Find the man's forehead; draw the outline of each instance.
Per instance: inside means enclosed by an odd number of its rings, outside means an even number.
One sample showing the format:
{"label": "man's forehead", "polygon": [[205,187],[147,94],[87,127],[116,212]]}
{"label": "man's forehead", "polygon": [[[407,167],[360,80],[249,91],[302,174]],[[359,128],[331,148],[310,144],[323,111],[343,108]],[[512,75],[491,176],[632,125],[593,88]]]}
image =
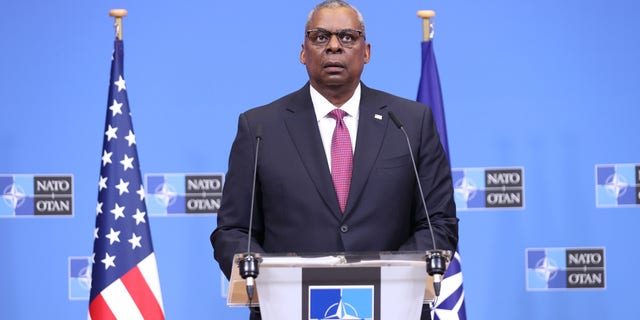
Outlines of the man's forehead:
{"label": "man's forehead", "polygon": [[345,29],[347,28],[356,29],[361,27],[355,11],[347,7],[339,7],[337,8],[324,8],[315,12],[310,22],[310,28],[323,28],[329,30]]}

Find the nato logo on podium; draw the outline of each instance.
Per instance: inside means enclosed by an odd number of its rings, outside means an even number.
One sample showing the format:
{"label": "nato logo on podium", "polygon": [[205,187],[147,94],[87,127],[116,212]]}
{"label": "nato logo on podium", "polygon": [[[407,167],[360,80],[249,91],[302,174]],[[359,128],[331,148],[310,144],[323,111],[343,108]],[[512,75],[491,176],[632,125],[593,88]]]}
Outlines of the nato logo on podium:
{"label": "nato logo on podium", "polygon": [[309,286],[309,320],[338,319],[359,319],[366,320],[373,319],[374,301],[374,286],[347,285],[349,286]]}

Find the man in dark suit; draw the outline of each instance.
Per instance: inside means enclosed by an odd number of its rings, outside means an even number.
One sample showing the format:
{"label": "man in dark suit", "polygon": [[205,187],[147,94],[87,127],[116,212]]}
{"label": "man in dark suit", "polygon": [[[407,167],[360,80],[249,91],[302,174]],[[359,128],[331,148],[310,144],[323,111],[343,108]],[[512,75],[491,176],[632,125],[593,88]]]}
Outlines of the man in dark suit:
{"label": "man in dark suit", "polygon": [[[309,81],[303,88],[267,105],[250,110],[240,115],[237,135],[232,146],[217,227],[211,236],[215,257],[226,276],[230,276],[234,254],[246,252],[247,248],[257,127],[261,127],[261,143],[258,157],[256,190],[251,251],[269,253],[288,253],[359,252],[428,250],[433,248],[431,231],[439,248],[454,251],[457,245],[458,227],[449,165],[439,139],[431,111],[427,106],[367,87],[359,80],[364,66],[370,59],[370,44],[366,42],[365,26],[360,12],[345,2],[333,0],[323,2],[314,8],[307,21],[300,59],[307,69]],[[352,155],[345,189],[335,181],[337,173],[345,171],[331,154],[334,129],[340,121],[347,129]],[[405,136],[389,118],[391,110],[402,123],[408,134],[419,173],[424,194],[419,193]],[[327,116],[335,108],[347,113],[341,120]],[[430,231],[420,196],[425,198],[432,226]],[[253,312],[252,319],[259,319],[259,315]]]}

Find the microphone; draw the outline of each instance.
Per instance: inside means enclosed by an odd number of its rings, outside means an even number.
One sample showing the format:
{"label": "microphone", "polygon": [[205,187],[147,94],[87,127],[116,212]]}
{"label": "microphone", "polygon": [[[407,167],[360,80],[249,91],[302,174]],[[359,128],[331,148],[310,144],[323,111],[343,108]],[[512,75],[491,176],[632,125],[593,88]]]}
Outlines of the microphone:
{"label": "microphone", "polygon": [[397,128],[401,130],[406,139],[417,183],[428,224],[433,246],[433,251],[427,251],[426,264],[427,273],[433,277],[433,281],[435,296],[438,297],[440,293],[441,283],[442,277],[445,272],[445,258],[440,250],[437,249],[435,238],[424,196],[419,175],[408,135],[402,124],[391,110],[387,113],[391,119],[397,127]]}
{"label": "microphone", "polygon": [[257,169],[259,146],[262,139],[262,125],[258,124],[256,131],[256,144],[253,177],[251,201],[250,216],[248,234],[247,252],[238,263],[239,273],[242,278],[246,280],[246,290],[250,305],[253,299],[255,288],[255,279],[259,274],[259,258],[253,253],[251,253],[252,225],[253,225],[253,211],[254,207]]}

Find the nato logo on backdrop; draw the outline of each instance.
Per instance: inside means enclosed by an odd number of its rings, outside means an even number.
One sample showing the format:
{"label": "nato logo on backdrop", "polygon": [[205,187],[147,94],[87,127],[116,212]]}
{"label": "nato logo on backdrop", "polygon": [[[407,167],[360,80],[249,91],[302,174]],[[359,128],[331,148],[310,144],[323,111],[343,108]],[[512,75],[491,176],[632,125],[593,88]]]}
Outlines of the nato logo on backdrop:
{"label": "nato logo on backdrop", "polygon": [[374,305],[374,286],[370,285],[347,285],[343,286],[309,286],[309,320],[340,319],[359,319],[366,320],[373,319]]}
{"label": "nato logo on backdrop", "polygon": [[605,165],[595,165],[596,177],[596,207],[619,207],[636,206],[640,205],[640,164],[605,164]]}
{"label": "nato logo on backdrop", "polygon": [[528,248],[526,251],[526,273],[527,291],[569,290],[574,289],[605,289],[605,257],[604,248]]}
{"label": "nato logo on backdrop", "polygon": [[73,175],[44,175],[22,174],[15,174],[13,175],[0,175],[0,191],[2,199],[0,202],[0,217],[23,217],[46,216],[73,216]]}
{"label": "nato logo on backdrop", "polygon": [[518,167],[510,168],[456,168],[452,169],[452,176],[454,187],[454,199],[458,210],[475,210],[505,208],[516,208],[520,209],[524,208],[524,168]]}
{"label": "nato logo on backdrop", "polygon": [[88,300],[90,295],[91,283],[92,260],[91,257],[83,256],[85,257],[68,257],[68,280],[69,300]]}
{"label": "nato logo on backdrop", "polygon": [[216,213],[220,207],[223,183],[223,173],[213,173],[211,174],[149,174],[145,175],[146,184],[146,204],[149,214],[159,216],[187,214],[212,214]]}

